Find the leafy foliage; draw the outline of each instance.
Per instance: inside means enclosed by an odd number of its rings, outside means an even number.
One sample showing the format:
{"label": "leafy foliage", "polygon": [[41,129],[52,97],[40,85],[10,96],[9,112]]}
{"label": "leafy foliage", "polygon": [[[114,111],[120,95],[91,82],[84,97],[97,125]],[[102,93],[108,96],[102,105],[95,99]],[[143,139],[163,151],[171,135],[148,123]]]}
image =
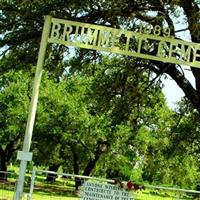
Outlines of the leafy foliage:
{"label": "leafy foliage", "polygon": [[30,86],[30,81],[27,75],[21,71],[17,72],[11,71],[1,76],[0,82],[0,123],[1,127],[0,134],[0,162],[1,160],[0,166],[1,170],[7,170],[7,164],[11,158],[13,153],[19,148],[20,142],[24,134],[27,116],[29,99],[29,94],[28,89]]}

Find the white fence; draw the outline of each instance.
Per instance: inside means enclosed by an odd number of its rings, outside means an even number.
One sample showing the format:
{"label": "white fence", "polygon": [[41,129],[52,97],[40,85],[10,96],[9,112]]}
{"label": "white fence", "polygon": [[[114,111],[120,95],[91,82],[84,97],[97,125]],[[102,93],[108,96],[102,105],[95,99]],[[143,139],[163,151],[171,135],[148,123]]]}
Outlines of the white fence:
{"label": "white fence", "polygon": [[[30,190],[30,199],[35,200],[39,199],[49,200],[53,199],[58,200],[76,200],[80,199],[80,194],[76,187],[81,186],[85,180],[90,180],[94,182],[110,183],[112,184],[116,181],[114,180],[97,178],[95,177],[82,176],[78,175],[62,173],[58,173],[49,171],[43,171],[35,169],[33,172]],[[200,191],[172,188],[152,186],[148,186],[146,185],[144,190],[132,191],[133,199],[136,200],[183,200],[196,199],[194,200],[200,199]]]}

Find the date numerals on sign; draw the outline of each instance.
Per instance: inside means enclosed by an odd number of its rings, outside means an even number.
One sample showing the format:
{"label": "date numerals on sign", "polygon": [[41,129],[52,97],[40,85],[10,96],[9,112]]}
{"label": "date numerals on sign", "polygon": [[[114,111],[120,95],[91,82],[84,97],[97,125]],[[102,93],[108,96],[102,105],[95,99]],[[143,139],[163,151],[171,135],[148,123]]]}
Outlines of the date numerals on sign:
{"label": "date numerals on sign", "polygon": [[162,28],[161,26],[157,25],[152,28],[151,26],[147,26],[143,27],[145,26],[140,26],[140,33],[151,34],[156,35],[154,36],[159,36],[170,37],[171,32],[170,28]]}

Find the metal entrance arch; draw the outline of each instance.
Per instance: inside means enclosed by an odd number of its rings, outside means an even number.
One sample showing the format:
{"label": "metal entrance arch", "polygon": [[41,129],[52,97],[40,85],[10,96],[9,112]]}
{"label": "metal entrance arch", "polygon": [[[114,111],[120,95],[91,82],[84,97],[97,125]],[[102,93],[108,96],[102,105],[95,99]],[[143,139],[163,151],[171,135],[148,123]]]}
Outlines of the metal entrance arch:
{"label": "metal entrance arch", "polygon": [[[163,29],[158,25],[157,25],[151,29],[145,31],[140,28],[134,32],[120,29],[116,29],[108,27],[91,24],[77,22],[53,18],[50,16],[46,16],[42,34],[42,36],[34,81],[31,101],[29,111],[22,151],[18,151],[17,159],[21,161],[18,181],[14,200],[19,200],[22,198],[23,194],[24,181],[27,162],[32,160],[32,154],[30,150],[33,129],[37,107],[40,83],[42,75],[42,70],[45,58],[46,49],[48,43],[54,43],[83,48],[116,53],[146,59],[190,66],[196,67],[200,67],[200,44],[174,39],[170,34],[170,28]],[[152,54],[151,48],[147,49],[142,48],[144,43],[153,43],[154,47],[157,51],[156,55]],[[125,39],[124,45],[119,42],[121,38]],[[137,44],[133,50],[132,48],[132,44]]]}

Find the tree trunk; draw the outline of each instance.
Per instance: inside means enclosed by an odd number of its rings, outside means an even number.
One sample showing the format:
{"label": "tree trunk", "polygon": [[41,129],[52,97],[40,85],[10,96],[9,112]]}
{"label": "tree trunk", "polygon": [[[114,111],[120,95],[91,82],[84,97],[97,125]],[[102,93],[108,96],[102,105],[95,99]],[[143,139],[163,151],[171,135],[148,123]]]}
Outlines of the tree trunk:
{"label": "tree trunk", "polygon": [[[71,148],[73,156],[73,166],[74,174],[77,175],[79,174],[79,157],[76,151],[75,146],[74,144],[72,147],[71,145]],[[81,182],[82,180],[78,178],[75,178],[75,188],[76,192],[78,190],[80,185],[81,185]]]}
{"label": "tree trunk", "polygon": [[95,167],[96,164],[103,152],[104,153],[106,151],[107,151],[109,144],[106,142],[99,142],[96,149],[94,158],[93,159],[91,158],[88,163],[84,171],[83,175],[85,176],[89,176]]}
{"label": "tree trunk", "polygon": [[[55,174],[48,173],[46,179],[47,182],[55,182],[57,177],[57,175]],[[60,165],[54,164],[49,166],[49,171],[57,172],[58,169]]]}
{"label": "tree trunk", "polygon": [[6,157],[1,155],[0,162],[0,172],[1,170],[0,175],[0,181],[6,181],[7,179],[7,174],[4,172],[7,172],[7,167],[8,163],[5,158]]}
{"label": "tree trunk", "polygon": [[169,63],[167,68],[166,66],[166,70],[165,72],[172,77],[172,78],[182,90],[185,94],[185,95],[190,101],[193,105],[199,112],[200,114],[200,101],[198,92],[194,88],[191,84],[185,77],[182,73],[170,64]]}
{"label": "tree trunk", "polygon": [[[185,0],[182,4],[183,10],[184,8],[185,15],[186,15],[188,19],[188,23],[191,36],[192,42],[200,43],[199,32],[199,24],[198,19],[199,21],[199,15],[198,15],[200,11],[199,7],[198,7],[197,3],[191,1],[187,1]],[[200,69],[198,68],[191,67],[191,70],[195,78],[195,84],[197,93],[199,96],[200,99]],[[199,103],[200,105],[200,100]]]}
{"label": "tree trunk", "polygon": [[[21,134],[18,134],[15,139],[15,140],[9,142],[6,146],[5,151],[1,146],[0,149],[0,171],[8,172],[7,171],[7,167],[10,160],[13,154],[18,148],[20,144],[21,138]],[[2,172],[1,174],[0,172],[0,178],[2,181],[2,179],[6,180],[6,174]]]}
{"label": "tree trunk", "polygon": [[[189,101],[191,102],[195,109],[197,109],[200,114],[200,95],[198,92],[192,85],[184,75],[176,68],[174,64],[164,63],[163,63],[156,61],[152,61],[155,65],[155,66],[159,67],[160,71],[155,71],[155,70],[151,68],[155,73],[159,75],[165,73],[167,74],[176,82],[180,89],[182,89],[182,90]],[[199,80],[200,82],[200,78],[199,76]],[[197,79],[196,80],[197,82]]]}
{"label": "tree trunk", "polygon": [[[108,150],[107,149],[109,145],[108,146],[107,142],[99,142],[97,145],[94,155],[94,156],[93,160],[91,157],[83,173],[84,176],[89,176],[94,168],[102,153],[103,153]],[[79,157],[75,147],[75,145],[74,144],[71,148],[73,156],[73,164],[74,174],[78,175],[79,173]],[[83,184],[84,180],[79,178],[75,178],[75,186],[76,192],[79,188],[82,184]]]}

